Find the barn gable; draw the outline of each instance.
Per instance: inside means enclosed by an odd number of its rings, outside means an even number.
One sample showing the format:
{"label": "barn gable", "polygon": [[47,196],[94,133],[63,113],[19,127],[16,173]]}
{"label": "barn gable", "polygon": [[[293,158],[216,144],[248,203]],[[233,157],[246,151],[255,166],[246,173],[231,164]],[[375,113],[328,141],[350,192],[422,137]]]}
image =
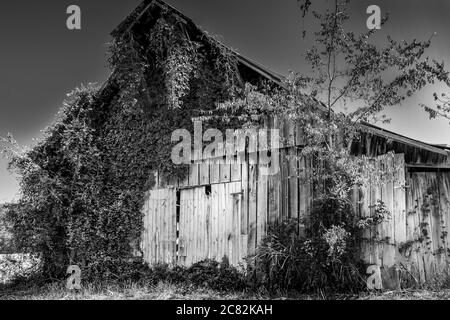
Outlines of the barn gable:
{"label": "barn gable", "polygon": [[[247,152],[244,162],[228,163],[214,163],[208,158],[190,164],[188,178],[180,179],[157,170],[152,173],[155,184],[147,192],[143,211],[145,215],[141,247],[145,260],[150,263],[165,262],[175,264],[189,265],[206,258],[221,260],[225,256],[234,266],[244,262],[246,257],[253,254],[266,233],[270,223],[287,219],[298,219],[299,232],[302,232],[314,199],[314,188],[308,181],[309,160],[296,158],[303,146],[302,129],[300,125],[272,117],[266,127],[279,129],[286,142],[271,151],[275,155],[270,166],[270,174],[264,173],[267,166],[258,163],[258,154]],[[362,219],[369,217],[374,213],[373,206],[380,200],[385,201],[393,216],[380,226],[375,243],[369,234],[362,245],[362,258],[367,263],[388,267],[404,264],[422,281],[426,280],[426,275],[440,270],[448,258],[445,254],[450,238],[445,231],[450,220],[448,205],[450,177],[445,171],[450,168],[447,149],[417,141],[366,123],[361,123],[361,138],[352,142],[351,150],[353,154],[375,157],[391,152],[396,153],[394,161],[382,163],[386,167],[400,166],[400,172],[381,188],[355,189],[353,200],[355,209]],[[205,33],[190,19],[172,7],[159,0],[145,0],[111,34],[116,40],[128,31],[138,34],[146,32],[163,9],[177,17],[189,38],[201,42]],[[237,60],[240,76],[244,82],[256,83],[262,80],[268,80],[281,87],[284,78],[234,51]],[[114,72],[102,90],[105,95],[117,95]],[[424,237],[424,222],[428,225],[426,242],[422,241]],[[439,199],[430,206],[430,199]],[[431,210],[433,215],[424,214]],[[224,46],[218,42],[214,45]]]}

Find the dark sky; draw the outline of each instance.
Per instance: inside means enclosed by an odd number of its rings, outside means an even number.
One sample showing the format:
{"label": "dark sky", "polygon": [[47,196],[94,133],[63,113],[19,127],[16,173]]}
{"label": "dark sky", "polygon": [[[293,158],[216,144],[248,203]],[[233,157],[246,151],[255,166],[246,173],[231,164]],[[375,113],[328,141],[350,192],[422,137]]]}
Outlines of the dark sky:
{"label": "dark sky", "polygon": [[[141,0],[48,0],[30,1],[0,1],[0,135],[4,136],[10,131],[21,144],[32,145],[32,137],[39,137],[41,130],[51,123],[67,92],[83,83],[104,81],[109,73],[105,59],[106,44],[110,39],[109,32],[130,12],[139,4]],[[167,2],[181,10],[206,30],[218,36],[227,44],[247,56],[281,73],[307,70],[300,55],[312,43],[301,38],[301,28],[309,23],[301,21],[296,0],[168,0]],[[426,39],[435,31],[434,46],[428,53],[439,60],[447,60],[450,67],[450,39],[448,35],[450,28],[450,0],[390,0],[379,1],[353,0],[351,8],[352,19],[351,28],[357,30],[365,30],[366,8],[373,3],[379,5],[383,11],[390,13],[390,23],[381,31],[399,40]],[[447,121],[432,121],[417,107],[418,103],[431,101],[431,95],[435,88],[428,88],[389,113],[393,120],[388,129],[428,142],[450,144],[450,126]],[[0,201],[13,199],[17,192],[17,181],[6,171],[6,161],[0,160]],[[72,4],[80,5],[82,12],[82,31],[69,31],[66,27],[66,8]]]}

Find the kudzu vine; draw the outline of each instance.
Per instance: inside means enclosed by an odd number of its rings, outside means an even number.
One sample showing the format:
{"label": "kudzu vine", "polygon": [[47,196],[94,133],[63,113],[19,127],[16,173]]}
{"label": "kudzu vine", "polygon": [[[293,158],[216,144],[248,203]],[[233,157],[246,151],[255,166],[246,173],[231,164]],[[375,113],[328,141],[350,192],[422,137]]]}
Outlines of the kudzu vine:
{"label": "kudzu vine", "polygon": [[144,33],[132,29],[115,38],[109,47],[108,60],[113,72],[108,86],[103,90],[91,85],[74,90],[68,97],[55,123],[47,129],[45,138],[30,150],[16,153],[12,146],[5,152],[9,155],[11,169],[20,175],[21,197],[18,203],[7,206],[7,219],[12,222],[15,241],[22,250],[42,253],[44,274],[51,277],[64,277],[67,265],[76,264],[82,267],[85,279],[119,278],[130,273],[130,262],[135,260],[133,250],[138,250],[142,227],[142,208],[145,194],[154,184],[151,173],[157,169],[161,174],[184,179],[187,167],[174,165],[170,160],[172,146],[171,135],[175,129],[193,129],[192,118],[216,112],[217,103],[229,99],[238,92],[242,83],[238,76],[236,55],[206,34],[196,39],[190,39],[181,22],[163,11],[156,23]]}

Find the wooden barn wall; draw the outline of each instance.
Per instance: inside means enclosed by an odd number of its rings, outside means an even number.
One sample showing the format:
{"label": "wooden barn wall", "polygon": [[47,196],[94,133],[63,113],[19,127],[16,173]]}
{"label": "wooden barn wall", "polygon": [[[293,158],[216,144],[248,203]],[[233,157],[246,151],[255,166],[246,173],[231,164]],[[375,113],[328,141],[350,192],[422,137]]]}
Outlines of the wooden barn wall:
{"label": "wooden barn wall", "polygon": [[447,270],[447,266],[450,261],[450,255],[449,244],[450,238],[448,233],[450,216],[450,172],[446,171],[424,172],[420,172],[409,170],[406,176],[408,188],[406,194],[407,218],[407,235],[406,240],[400,248],[401,258],[399,262],[408,265],[418,281],[423,282],[433,280],[433,278]]}
{"label": "wooden barn wall", "polygon": [[[244,262],[247,256],[255,253],[257,246],[266,234],[268,223],[288,219],[298,219],[300,231],[304,228],[302,218],[307,218],[307,213],[312,203],[312,188],[308,180],[308,160],[299,159],[300,149],[293,147],[285,147],[272,151],[272,163],[267,166],[258,164],[258,153],[248,154],[246,163],[215,164],[212,159],[190,165],[188,178],[183,181],[171,180],[155,172],[155,190],[150,191],[144,210],[146,212],[144,246],[155,245],[152,236],[148,234],[160,229],[148,224],[161,222],[150,217],[154,214],[159,214],[166,209],[161,209],[159,202],[154,199],[162,194],[172,197],[179,191],[179,222],[177,226],[178,251],[176,263],[188,266],[206,258],[221,260],[225,255],[234,266]],[[146,261],[153,263],[161,257],[156,249],[145,255]],[[177,215],[175,207],[170,207],[172,212],[166,214],[172,217]],[[150,252],[147,247],[143,252]],[[158,257],[150,256],[155,253]],[[157,190],[161,194],[154,194]]]}
{"label": "wooden barn wall", "polygon": [[394,161],[388,159],[382,164],[386,167],[394,166],[399,169],[389,176],[387,182],[380,187],[360,188],[355,188],[354,201],[358,213],[361,218],[373,216],[375,212],[375,206],[378,200],[383,201],[391,215],[376,227],[364,231],[361,247],[361,258],[368,264],[374,264],[388,268],[396,265],[414,277],[416,281],[422,283],[432,280],[447,270],[450,254],[449,246],[450,238],[448,232],[450,217],[450,171],[418,171],[410,169],[405,165],[403,154],[395,155]]}
{"label": "wooden barn wall", "polygon": [[[363,230],[361,242],[361,257],[364,262],[370,265],[376,264],[382,267],[389,267],[393,266],[398,258],[397,247],[406,241],[406,212],[404,162],[404,154],[398,154],[394,159],[388,158],[381,160],[378,164],[386,169],[386,182],[378,186],[360,187],[355,187],[353,199],[357,216],[362,220],[375,216],[377,204],[381,201],[385,204],[387,210],[391,213],[383,219],[382,223],[372,227]],[[392,171],[393,168],[397,168],[400,170]]]}
{"label": "wooden barn wall", "polygon": [[[217,164],[211,159],[192,164],[187,178],[182,182],[155,173],[156,182],[155,190],[149,191],[145,207],[145,229],[142,243],[145,260],[151,264],[159,262],[175,263],[187,266],[207,258],[221,260],[225,255],[233,265],[245,264],[245,258],[252,255],[266,233],[268,224],[277,220],[298,219],[300,233],[304,226],[303,222],[308,216],[313,200],[313,189],[308,180],[308,169],[310,165],[307,159],[299,159],[301,147],[301,131],[294,126],[277,123],[278,119],[272,119],[270,126],[283,128],[282,133],[287,139],[282,141],[279,149],[272,150],[273,161],[269,167],[269,175],[264,174],[265,167],[258,163],[258,153],[247,154],[245,163]],[[396,154],[394,159],[385,159],[379,164],[387,168],[401,168],[391,175],[385,185],[368,188],[355,188],[353,198],[355,209],[361,219],[375,214],[375,206],[379,200],[383,201],[391,215],[375,228],[364,231],[361,247],[361,257],[368,264],[376,264],[383,267],[400,266],[405,268],[421,282],[428,280],[446,267],[449,260],[448,233],[450,214],[450,172],[416,172],[408,169],[408,155]],[[414,153],[419,163],[431,158],[429,154]]]}

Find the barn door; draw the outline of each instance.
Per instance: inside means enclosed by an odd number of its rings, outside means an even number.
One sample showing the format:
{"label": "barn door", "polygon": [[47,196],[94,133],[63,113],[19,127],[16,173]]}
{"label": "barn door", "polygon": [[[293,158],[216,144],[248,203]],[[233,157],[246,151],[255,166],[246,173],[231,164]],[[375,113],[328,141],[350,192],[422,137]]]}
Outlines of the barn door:
{"label": "barn door", "polygon": [[206,259],[210,259],[221,261],[223,257],[227,257],[231,264],[236,265],[243,260],[243,256],[241,247],[246,247],[248,243],[242,244],[244,237],[241,236],[241,203],[242,199],[241,192],[241,182],[214,184],[209,186],[186,189],[180,191],[179,241],[179,264],[189,266],[196,262]]}
{"label": "barn door", "polygon": [[141,246],[145,261],[151,265],[161,263],[176,264],[177,216],[177,211],[176,207],[177,201],[177,193],[176,189],[162,189],[149,191],[147,195],[143,210],[144,212],[144,227]]}

